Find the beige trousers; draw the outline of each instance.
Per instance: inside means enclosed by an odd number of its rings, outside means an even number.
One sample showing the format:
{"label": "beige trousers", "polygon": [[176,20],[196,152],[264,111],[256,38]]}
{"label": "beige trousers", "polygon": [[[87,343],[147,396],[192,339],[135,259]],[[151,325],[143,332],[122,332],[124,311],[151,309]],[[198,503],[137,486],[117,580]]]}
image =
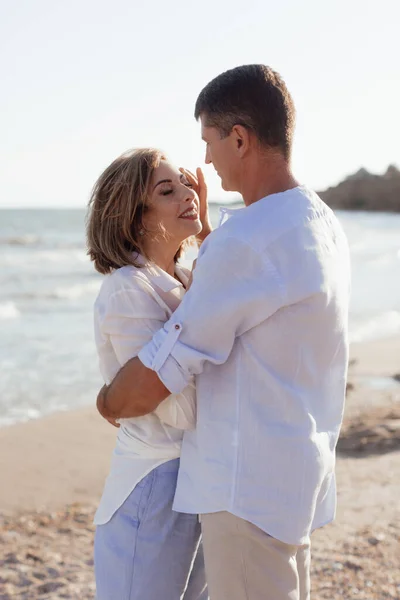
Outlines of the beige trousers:
{"label": "beige trousers", "polygon": [[310,600],[310,545],[300,546],[286,544],[270,536],[254,525],[227,512],[220,512],[201,515],[206,574],[211,600]]}

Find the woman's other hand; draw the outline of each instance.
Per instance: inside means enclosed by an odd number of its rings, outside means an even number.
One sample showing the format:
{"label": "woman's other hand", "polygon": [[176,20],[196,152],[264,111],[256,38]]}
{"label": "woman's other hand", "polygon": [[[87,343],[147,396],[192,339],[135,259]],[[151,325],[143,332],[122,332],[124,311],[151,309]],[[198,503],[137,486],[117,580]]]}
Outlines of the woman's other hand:
{"label": "woman's other hand", "polygon": [[187,178],[192,185],[199,198],[199,217],[202,224],[202,230],[196,237],[200,245],[212,230],[211,222],[209,216],[207,193],[207,187],[201,167],[196,169],[196,175],[187,169],[181,168],[179,169]]}
{"label": "woman's other hand", "polygon": [[121,426],[120,425],[116,420],[116,419],[109,416],[107,414],[105,407],[105,398],[108,385],[104,385],[99,392],[97,398],[97,409],[101,416],[105,419],[112,425],[117,428]]}

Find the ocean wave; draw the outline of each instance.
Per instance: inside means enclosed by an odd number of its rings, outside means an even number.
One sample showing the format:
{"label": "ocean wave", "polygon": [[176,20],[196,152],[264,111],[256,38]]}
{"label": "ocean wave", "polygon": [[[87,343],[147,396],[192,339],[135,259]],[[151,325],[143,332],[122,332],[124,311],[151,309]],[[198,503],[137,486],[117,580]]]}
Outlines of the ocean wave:
{"label": "ocean wave", "polygon": [[0,257],[0,264],[9,267],[23,268],[26,270],[34,269],[43,271],[46,267],[44,265],[60,264],[62,265],[66,263],[71,264],[75,263],[86,265],[90,263],[89,258],[84,250],[76,248],[65,249],[32,250],[34,251],[21,252],[14,251],[3,252]]}
{"label": "ocean wave", "polygon": [[70,263],[71,259],[79,263],[89,263],[89,258],[84,250],[72,249],[63,249],[59,249],[47,250],[40,251],[33,256],[34,261],[41,260],[52,263],[66,262]]}
{"label": "ocean wave", "polygon": [[393,336],[400,333],[400,312],[393,310],[391,311],[386,311],[375,317],[357,325],[354,329],[350,328],[350,342],[361,342]]}
{"label": "ocean wave", "polygon": [[100,289],[101,284],[101,280],[95,280],[79,285],[73,285],[69,287],[59,287],[55,289],[53,293],[48,296],[57,299],[62,299],[73,300],[81,297],[87,294],[92,294],[96,292]]}
{"label": "ocean wave", "polygon": [[14,408],[9,414],[3,415],[0,418],[0,427],[5,427],[20,423],[26,422],[30,420],[37,419],[46,415],[46,412],[41,413],[38,409],[29,408],[28,406],[24,408],[18,409]]}
{"label": "ocean wave", "polygon": [[9,320],[17,318],[21,315],[19,311],[13,302],[9,301],[10,302],[0,303],[0,320]]}
{"label": "ocean wave", "polygon": [[[8,316],[17,311],[13,301],[20,303],[30,302],[37,303],[41,301],[68,300],[73,300],[88,295],[93,295],[97,293],[100,288],[102,281],[101,277],[91,278],[84,272],[85,283],[76,283],[77,276],[64,278],[60,278],[58,273],[54,280],[47,274],[46,278],[40,283],[41,287],[24,289],[19,281],[8,290],[7,296],[3,296],[3,303],[0,303],[0,309]],[[0,287],[2,282],[0,277]]]}
{"label": "ocean wave", "polygon": [[0,245],[19,246],[36,246],[41,243],[41,239],[39,236],[31,234],[27,234],[19,236],[13,236],[4,238],[0,238]]}

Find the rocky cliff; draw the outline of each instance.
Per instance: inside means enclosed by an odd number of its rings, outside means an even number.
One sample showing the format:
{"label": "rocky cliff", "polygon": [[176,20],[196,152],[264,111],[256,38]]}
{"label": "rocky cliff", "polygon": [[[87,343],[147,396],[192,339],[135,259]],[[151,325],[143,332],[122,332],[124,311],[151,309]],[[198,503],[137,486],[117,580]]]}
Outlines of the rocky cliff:
{"label": "rocky cliff", "polygon": [[363,169],[348,177],[336,186],[319,193],[322,199],[331,207],[337,209],[400,212],[400,171],[395,165],[390,165],[387,170],[383,175],[374,175]]}

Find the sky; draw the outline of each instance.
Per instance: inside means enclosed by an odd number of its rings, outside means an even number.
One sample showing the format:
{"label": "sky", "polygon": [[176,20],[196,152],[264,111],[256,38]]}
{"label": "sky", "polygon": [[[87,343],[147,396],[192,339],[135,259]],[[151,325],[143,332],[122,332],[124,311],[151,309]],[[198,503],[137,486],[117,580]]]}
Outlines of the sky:
{"label": "sky", "polygon": [[[0,0],[0,62],[2,91],[0,97],[0,207],[85,207],[96,177],[121,153],[133,147],[154,146],[163,149],[175,164],[193,169],[204,164],[204,147],[193,111],[198,92],[216,75],[239,64],[266,63],[281,73],[291,91],[298,112],[293,159],[294,173],[300,181],[320,191],[362,167],[381,174],[391,162],[400,166],[400,44],[398,34],[400,0],[233,0],[171,1],[107,0]],[[204,168],[212,200],[231,201],[233,196],[222,191],[211,165]]]}

